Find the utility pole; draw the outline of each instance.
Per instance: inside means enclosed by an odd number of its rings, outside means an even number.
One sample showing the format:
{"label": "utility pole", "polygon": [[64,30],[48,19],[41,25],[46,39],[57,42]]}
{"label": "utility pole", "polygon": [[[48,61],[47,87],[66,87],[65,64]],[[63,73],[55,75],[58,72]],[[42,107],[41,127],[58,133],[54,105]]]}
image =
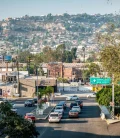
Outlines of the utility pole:
{"label": "utility pole", "polygon": [[20,50],[19,45],[18,43],[18,53],[17,51],[18,56],[16,57],[17,65],[17,71],[18,75],[17,73],[18,77],[18,81],[17,79],[18,87],[18,91],[19,97],[21,97],[20,88],[19,73],[19,48]]}
{"label": "utility pole", "polygon": [[[64,48],[63,46],[62,55],[62,75],[63,87],[63,93],[64,91],[64,67],[63,63],[64,59],[63,61],[64,55]],[[64,44],[63,45],[64,47]]]}
{"label": "utility pole", "polygon": [[36,67],[37,79],[37,112],[39,110],[38,99],[38,69],[36,65]]}
{"label": "utility pole", "polygon": [[31,57],[29,55],[28,60],[28,76],[30,76],[30,65]]}
{"label": "utility pole", "polygon": [[83,80],[83,84],[85,81],[84,73],[85,61],[85,47],[82,47],[83,52],[84,56],[84,61],[83,72],[83,76],[82,74]]}
{"label": "utility pole", "polygon": [[112,76],[112,119],[114,119],[114,108],[115,104],[114,101],[114,73]]}
{"label": "utility pole", "polygon": [[18,87],[18,92],[19,96],[21,96],[20,92],[20,88],[19,79],[19,64],[18,57],[16,58],[17,62],[16,60],[17,64],[16,62],[17,67],[17,71],[18,81],[17,79]]}

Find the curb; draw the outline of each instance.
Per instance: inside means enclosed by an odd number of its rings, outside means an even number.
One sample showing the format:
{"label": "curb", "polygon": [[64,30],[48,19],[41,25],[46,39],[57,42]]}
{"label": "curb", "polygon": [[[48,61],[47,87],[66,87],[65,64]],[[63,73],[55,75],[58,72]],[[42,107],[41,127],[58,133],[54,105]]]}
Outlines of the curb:
{"label": "curb", "polygon": [[44,118],[37,118],[37,120],[46,120],[51,112],[55,107],[55,105],[50,111],[46,117]]}
{"label": "curb", "polygon": [[[120,120],[114,119],[114,120],[110,118],[107,119],[107,118],[102,119],[106,121],[108,125],[111,124],[117,123],[120,122]],[[101,110],[100,104],[99,107]],[[111,120],[111,121],[110,122],[110,120]]]}
{"label": "curb", "polygon": [[[36,120],[46,120],[51,112],[55,107],[55,105],[49,112],[46,116],[45,118],[36,118]],[[32,113],[37,109],[35,109],[31,111]]]}

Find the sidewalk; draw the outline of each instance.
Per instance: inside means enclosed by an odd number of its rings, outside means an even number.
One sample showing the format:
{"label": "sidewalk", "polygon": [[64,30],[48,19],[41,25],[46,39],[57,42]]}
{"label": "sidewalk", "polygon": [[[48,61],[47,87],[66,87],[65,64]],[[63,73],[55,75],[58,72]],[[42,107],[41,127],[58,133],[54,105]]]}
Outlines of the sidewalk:
{"label": "sidewalk", "polygon": [[119,122],[120,122],[120,120],[116,119],[106,119],[107,124],[110,125],[108,124],[113,124]]}
{"label": "sidewalk", "polygon": [[32,111],[34,112],[33,113],[37,119],[38,120],[46,120],[49,115],[54,108],[56,106],[50,106],[44,110],[42,116],[41,114],[37,115],[36,113],[36,109]]}
{"label": "sidewalk", "polygon": [[99,105],[101,112],[100,117],[101,115],[101,119],[106,121],[109,126],[109,124],[113,124],[119,122],[120,122],[120,119],[117,119],[116,115],[115,118],[116,119],[112,119],[111,115],[106,106],[101,106]]}

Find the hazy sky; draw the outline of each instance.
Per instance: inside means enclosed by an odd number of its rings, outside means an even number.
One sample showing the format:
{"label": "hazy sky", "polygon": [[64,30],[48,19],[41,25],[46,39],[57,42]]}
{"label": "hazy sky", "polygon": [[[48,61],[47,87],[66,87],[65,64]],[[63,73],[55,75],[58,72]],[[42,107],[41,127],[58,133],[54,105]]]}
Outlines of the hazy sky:
{"label": "hazy sky", "polygon": [[101,13],[99,14],[113,13],[117,12],[118,14],[120,11],[120,0],[0,0],[0,20],[9,17],[20,17],[26,15],[26,14],[31,16],[34,15],[34,16],[45,15],[49,13],[52,13],[53,15],[57,14],[61,14],[65,13],[74,14],[83,13],[94,14]]}

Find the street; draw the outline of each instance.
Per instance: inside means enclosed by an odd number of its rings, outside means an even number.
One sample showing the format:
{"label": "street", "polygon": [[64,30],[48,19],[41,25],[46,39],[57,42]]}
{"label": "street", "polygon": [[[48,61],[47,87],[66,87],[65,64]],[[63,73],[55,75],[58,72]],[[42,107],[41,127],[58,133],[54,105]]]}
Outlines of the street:
{"label": "street", "polygon": [[[86,98],[86,96],[84,97],[80,97],[80,98],[83,102],[83,106],[82,111],[79,115],[79,118],[69,118],[68,115],[70,108],[69,108],[71,101],[66,101],[67,105],[67,107],[64,113],[64,115],[60,123],[48,123],[48,120],[37,120],[36,123],[37,130],[41,133],[40,134],[39,138],[68,138],[66,137],[71,138],[99,138],[97,137],[104,138],[119,138],[120,136],[120,130],[119,132],[120,127],[120,123],[113,124],[109,125],[107,125],[106,121],[103,121],[100,117],[100,110],[97,103],[96,104],[95,98]],[[24,116],[26,112],[31,112],[36,107],[24,107],[24,101],[27,99],[19,99],[15,101],[15,102],[18,114]],[[66,99],[65,96],[67,92],[63,92],[65,93],[61,96],[55,97],[53,102],[55,103],[59,103],[58,102]],[[89,93],[81,92],[80,91],[81,95],[83,93],[86,95]],[[78,93],[74,92],[73,95]]]}
{"label": "street", "polygon": [[35,109],[36,106],[32,107],[24,107],[24,103],[26,99],[29,99],[27,98],[25,99],[19,99],[14,102],[16,106],[17,112],[18,114],[24,116],[25,114],[30,112]]}
{"label": "street", "polygon": [[[73,118],[68,119],[69,106],[70,102],[67,102],[67,108],[65,111],[63,118],[60,123],[48,123],[48,121],[38,121],[36,124],[37,128],[40,132],[41,134],[39,138],[77,138],[99,138],[97,137],[103,138],[120,137],[120,134],[119,127],[114,127],[116,124],[113,124],[108,126],[106,122],[101,120],[100,115],[100,111],[97,103],[96,103],[94,98],[83,98],[82,96],[81,100],[83,100],[83,104],[84,104],[82,111],[77,119]],[[60,100],[65,100],[65,98],[61,99],[63,98],[61,96]],[[58,98],[57,98],[58,100],[60,99]],[[57,102],[56,99],[55,102]],[[117,124],[119,126],[120,124]]]}

